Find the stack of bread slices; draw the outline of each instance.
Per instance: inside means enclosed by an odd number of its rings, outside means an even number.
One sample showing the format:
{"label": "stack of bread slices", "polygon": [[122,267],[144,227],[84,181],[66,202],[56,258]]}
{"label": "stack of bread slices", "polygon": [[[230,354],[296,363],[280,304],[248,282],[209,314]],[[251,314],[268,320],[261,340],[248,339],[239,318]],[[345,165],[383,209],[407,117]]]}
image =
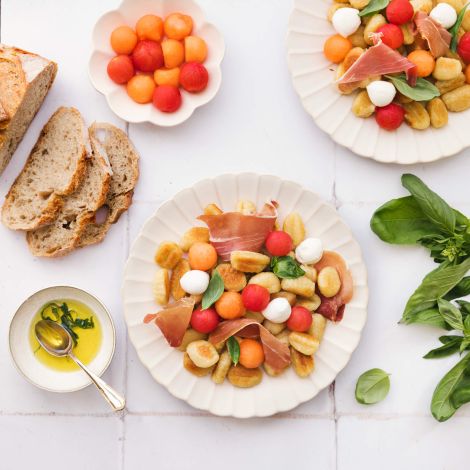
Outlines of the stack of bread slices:
{"label": "stack of bread slices", "polygon": [[139,173],[137,152],[123,131],[109,124],[94,123],[88,130],[80,113],[75,108],[59,108],[46,124],[23,169],[15,181],[6,197],[2,211],[2,221],[9,229],[26,231],[27,244],[34,255],[44,257],[56,257],[66,255],[77,248],[101,242],[110,228],[131,205],[133,192]]}

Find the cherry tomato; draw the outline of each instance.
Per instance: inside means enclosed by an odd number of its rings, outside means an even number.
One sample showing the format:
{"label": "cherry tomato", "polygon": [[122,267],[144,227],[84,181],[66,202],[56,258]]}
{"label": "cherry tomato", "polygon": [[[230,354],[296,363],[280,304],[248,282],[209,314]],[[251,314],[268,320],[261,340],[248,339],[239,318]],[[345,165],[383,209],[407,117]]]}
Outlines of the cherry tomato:
{"label": "cherry tomato", "polygon": [[304,307],[300,306],[296,306],[291,309],[291,314],[287,321],[287,327],[292,331],[300,332],[304,332],[308,330],[312,323],[312,314]]}
{"label": "cherry tomato", "polygon": [[397,49],[403,45],[404,40],[404,36],[402,31],[400,27],[394,24],[386,24],[377,29],[376,33],[382,33],[382,41],[387,45],[393,49]]}
{"label": "cherry tomato", "polygon": [[386,130],[391,131],[397,129],[403,123],[405,111],[399,104],[392,103],[384,107],[377,107],[375,114],[376,121],[380,127]]}
{"label": "cherry tomato", "polygon": [[458,44],[457,52],[464,61],[466,64],[470,63],[470,32],[466,32],[461,38]]}
{"label": "cherry tomato", "polygon": [[397,25],[401,25],[411,21],[414,15],[414,10],[409,0],[392,0],[386,9],[386,16],[388,21],[393,24]]}
{"label": "cherry tomato", "polygon": [[291,237],[288,233],[284,231],[279,230],[277,231],[270,232],[265,242],[265,245],[269,253],[273,256],[285,256],[292,251],[293,247],[293,242]]}
{"label": "cherry tomato", "polygon": [[138,42],[132,54],[132,59],[134,64],[137,69],[143,72],[153,72],[157,69],[163,67],[164,63],[163,52],[160,44],[154,41],[148,40],[143,40]]}
{"label": "cherry tomato", "polygon": [[216,329],[219,323],[220,318],[214,308],[209,308],[204,310],[200,308],[193,311],[190,322],[193,329],[201,333],[209,333]]}
{"label": "cherry tomato", "polygon": [[107,72],[109,76],[115,83],[120,84],[125,84],[134,76],[135,72],[133,63],[129,56],[125,55],[120,55],[113,58],[108,64],[107,68]]}
{"label": "cherry tomato", "polygon": [[242,297],[243,303],[246,309],[250,311],[256,312],[260,312],[266,308],[270,301],[270,295],[268,289],[262,286],[254,284],[249,284],[243,289],[242,293]]}

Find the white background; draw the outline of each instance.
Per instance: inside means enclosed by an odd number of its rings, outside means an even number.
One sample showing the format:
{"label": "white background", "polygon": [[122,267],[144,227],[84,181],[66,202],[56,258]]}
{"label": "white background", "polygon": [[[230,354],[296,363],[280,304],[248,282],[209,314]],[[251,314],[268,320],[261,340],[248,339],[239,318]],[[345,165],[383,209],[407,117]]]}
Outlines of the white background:
{"label": "white background", "polygon": [[[403,193],[399,179],[404,170],[417,174],[465,213],[470,213],[468,187],[469,151],[440,163],[406,168],[382,165],[356,156],[332,143],[304,112],[291,86],[286,60],[285,35],[291,4],[290,0],[199,0],[209,20],[223,32],[227,46],[221,90],[212,103],[197,111],[189,121],[175,129],[162,129],[147,125],[127,125],[112,115],[103,98],[92,87],[86,74],[92,26],[101,14],[118,6],[118,0],[1,0],[1,42],[36,52],[58,62],[59,72],[53,88],[6,171],[0,177],[0,193],[4,195],[19,172],[44,123],[59,105],[77,106],[89,122],[100,120],[110,121],[127,130],[141,155],[141,176],[132,207],[101,245],[82,250],[61,260],[38,260],[29,255],[23,235],[0,228],[0,469],[50,468],[50,452],[57,451],[56,463],[71,470],[115,470],[217,468],[227,470],[247,468],[282,468],[414,470],[465,469],[470,422],[470,406],[442,425],[430,418],[429,403],[435,384],[457,359],[426,361],[420,357],[436,345],[439,332],[429,328],[396,325],[406,300],[433,263],[420,248],[400,248],[384,245],[369,230],[370,215],[381,202]],[[369,272],[370,300],[369,317],[360,345],[334,386],[292,412],[266,419],[240,421],[207,416],[172,397],[150,377],[126,339],[120,296],[123,266],[131,244],[145,220],[168,196],[206,176],[247,170],[275,174],[298,182],[335,204],[361,244]],[[118,330],[117,354],[104,378],[127,395],[128,410],[120,416],[114,416],[92,387],[72,395],[58,395],[40,391],[20,377],[10,362],[7,345],[8,323],[14,311],[29,293],[53,284],[69,284],[89,290],[105,302],[113,314]],[[391,392],[383,403],[369,408],[354,401],[354,383],[362,371],[378,366],[391,373]]]}

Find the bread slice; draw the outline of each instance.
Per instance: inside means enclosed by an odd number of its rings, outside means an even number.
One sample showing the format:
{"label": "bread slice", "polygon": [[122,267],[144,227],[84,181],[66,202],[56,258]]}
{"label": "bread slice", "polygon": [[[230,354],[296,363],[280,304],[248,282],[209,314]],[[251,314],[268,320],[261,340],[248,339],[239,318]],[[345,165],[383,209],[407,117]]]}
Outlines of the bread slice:
{"label": "bread slice", "polygon": [[55,220],[63,204],[63,197],[72,193],[77,189],[83,178],[86,166],[87,148],[89,143],[87,131],[80,113],[75,108],[59,108],[46,124],[23,169],[11,187],[2,209],[2,221],[8,227],[15,230],[34,230],[51,223]]}
{"label": "bread slice", "polygon": [[134,147],[125,133],[121,130],[109,124],[99,123],[95,123],[90,128],[90,135],[100,142],[109,159],[113,173],[108,194],[102,209],[106,211],[104,220],[99,220],[102,210],[97,213],[93,221],[87,225],[77,245],[81,247],[101,242],[112,225],[117,222],[122,213],[128,209],[132,202],[133,191],[138,179],[139,174],[138,163],[139,157]]}
{"label": "bread slice", "polygon": [[35,115],[38,111],[54,80],[57,72],[57,65],[47,59],[20,49],[0,44],[0,175],[7,165]]}
{"label": "bread slice", "polygon": [[72,194],[64,198],[64,204],[55,221],[49,225],[27,233],[27,240],[29,248],[33,255],[41,257],[57,257],[65,255],[74,250],[85,228],[92,220],[96,212],[105,201],[108,193],[112,172],[107,158],[98,142],[92,136],[91,141],[92,152],[88,159],[84,180],[78,189]]}

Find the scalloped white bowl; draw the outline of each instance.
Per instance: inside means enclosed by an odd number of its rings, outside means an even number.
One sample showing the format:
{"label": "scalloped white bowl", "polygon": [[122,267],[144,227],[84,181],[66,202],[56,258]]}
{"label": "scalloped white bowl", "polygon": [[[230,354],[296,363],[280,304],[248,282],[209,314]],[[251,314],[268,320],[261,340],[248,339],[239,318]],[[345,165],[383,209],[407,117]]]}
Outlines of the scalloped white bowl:
{"label": "scalloped white bowl", "polygon": [[287,41],[288,63],[294,86],[307,113],[311,115],[319,127],[337,143],[349,149],[358,155],[386,163],[410,164],[430,162],[453,155],[470,146],[470,135],[469,129],[470,110],[459,113],[449,113],[449,124],[441,129],[430,128],[422,131],[415,130],[404,124],[397,131],[388,132],[380,128],[373,118],[364,119],[355,117],[351,110],[354,94],[349,96],[339,94],[334,85],[336,67],[326,60],[323,55],[323,44],[328,37],[335,33],[334,29],[327,19],[327,11],[333,0],[294,0],[294,7],[289,19]]}
{"label": "scalloped white bowl", "polygon": [[[219,31],[211,24],[206,22],[201,8],[192,0],[124,0],[117,10],[110,11],[102,16],[95,25],[92,36],[93,50],[89,62],[89,76],[94,87],[105,96],[108,104],[114,113],[123,120],[134,123],[149,122],[155,125],[167,127],[178,125],[187,120],[197,108],[206,104],[213,99],[220,87],[222,78],[221,69],[221,63],[224,57],[225,47],[223,38]],[[164,113],[155,108],[152,104],[139,104],[133,101],[127,94],[125,86],[114,83],[107,74],[107,64],[116,55],[110,45],[110,35],[117,26],[128,25],[134,28],[138,19],[146,14],[154,14],[164,17],[173,12],[180,12],[191,16],[194,24],[193,33],[206,41],[208,48],[208,55],[204,65],[209,73],[209,80],[207,88],[199,93],[189,93],[181,88],[182,100],[182,106],[175,113]]]}
{"label": "scalloped white bowl", "polygon": [[[246,173],[238,175],[223,175],[213,179],[206,179],[179,193],[171,200],[163,204],[146,223],[133,245],[125,268],[123,288],[124,313],[130,339],[135,348],[142,363],[148,368],[154,379],[176,397],[184,400],[194,407],[218,415],[242,418],[257,416],[267,416],[294,408],[301,403],[311,399],[331,383],[348,362],[359,341],[366,320],[368,298],[367,275],[360,248],[346,225],[332,206],[326,203],[317,195],[292,182],[273,176]],[[159,244],[166,240],[179,240],[187,229],[197,224],[196,218],[207,204],[214,203],[226,211],[233,210],[239,198],[253,200],[259,208],[267,200],[276,200],[280,203],[279,214],[281,220],[292,211],[298,211],[304,220],[308,234],[321,238],[326,249],[338,251],[345,259],[353,275],[354,287],[354,297],[346,307],[344,318],[339,324],[328,323],[322,343],[315,357],[315,370],[309,378],[298,378],[290,367],[283,375],[274,378],[264,374],[262,384],[250,389],[237,389],[226,381],[221,385],[216,385],[209,377],[197,378],[184,369],[182,359],[183,353],[169,346],[159,330],[153,325],[144,325],[142,321],[145,314],[159,310],[152,296],[152,281],[159,268],[154,261],[154,254]]]}

